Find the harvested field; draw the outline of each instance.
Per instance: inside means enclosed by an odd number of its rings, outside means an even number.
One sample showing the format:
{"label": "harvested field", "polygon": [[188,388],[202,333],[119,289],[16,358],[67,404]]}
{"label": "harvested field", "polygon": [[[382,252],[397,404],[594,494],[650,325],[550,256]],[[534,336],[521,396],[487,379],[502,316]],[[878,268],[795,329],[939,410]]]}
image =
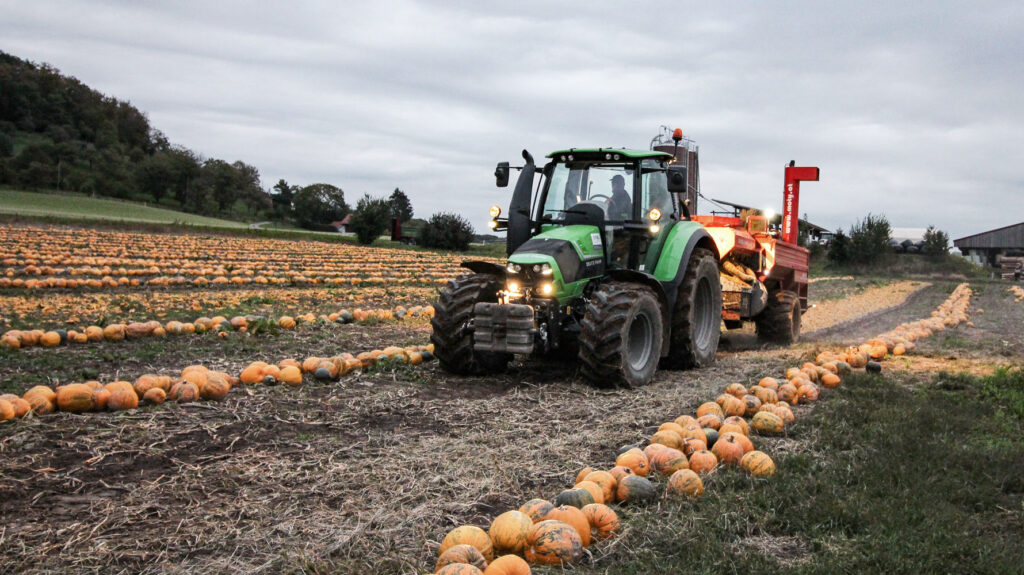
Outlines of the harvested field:
{"label": "harvested field", "polygon": [[[110,572],[425,573],[432,568],[442,536],[458,524],[486,526],[494,516],[535,497],[550,497],[571,484],[582,466],[611,467],[618,447],[643,441],[659,423],[693,411],[732,382],[750,383],[814,358],[820,351],[857,344],[906,321],[925,317],[953,291],[954,283],[866,285],[842,279],[812,285],[811,294],[822,284],[817,330],[789,350],[748,345],[743,332],[728,335],[713,367],[683,372],[661,371],[650,385],[635,390],[590,388],[577,377],[575,362],[533,360],[513,363],[508,373],[485,378],[451,376],[432,363],[419,366],[389,364],[355,372],[333,383],[308,380],[300,387],[251,385],[232,391],[224,401],[150,406],[119,413],[56,414],[0,423],[0,562],[8,572]],[[422,319],[401,322],[309,325],[281,332],[212,334],[0,352],[0,393],[88,379],[132,379],[144,373],[175,373],[194,363],[237,375],[252,360],[277,361],[427,343],[430,325]],[[1,308],[12,324],[66,322],[72,312],[83,322],[126,317],[186,318],[216,310],[279,312],[309,308],[322,312],[345,305],[384,305],[419,301],[433,288],[413,285],[418,291],[389,291],[383,286],[358,286],[343,295],[319,286],[248,295],[251,286],[208,291],[144,290],[90,294],[82,310],[66,309],[79,295],[56,289],[23,297],[24,290],[0,292],[0,302],[27,301],[38,307]],[[977,286],[974,327],[960,326],[921,343],[913,355],[886,363],[904,386],[915,386],[943,368],[985,375],[1018,363],[1024,348],[1024,310],[1000,284]],[[590,548],[591,556],[576,568],[583,573],[666,571],[674,558],[663,540],[677,529],[650,520],[664,509],[687,514],[692,525],[743,521],[742,511],[727,517],[700,515],[714,506],[700,501],[619,511],[625,526],[622,537]],[[744,556],[778,556],[766,567],[799,569],[824,551],[816,534],[765,529],[723,539],[722,547]],[[803,407],[785,436],[756,439],[780,463],[809,466],[822,432],[811,424],[817,406]],[[704,482],[714,501],[739,503],[772,482],[724,470]],[[715,559],[706,570],[729,570]],[[343,304],[322,304],[324,297],[338,297]]]}

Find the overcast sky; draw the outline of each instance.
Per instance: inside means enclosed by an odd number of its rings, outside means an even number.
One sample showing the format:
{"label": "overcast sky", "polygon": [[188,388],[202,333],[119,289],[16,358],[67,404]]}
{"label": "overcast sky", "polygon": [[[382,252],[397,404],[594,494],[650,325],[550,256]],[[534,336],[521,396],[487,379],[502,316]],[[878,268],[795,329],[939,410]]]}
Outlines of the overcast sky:
{"label": "overcast sky", "polygon": [[242,2],[36,1],[1,0],[0,50],[37,62],[45,62],[111,96],[134,103],[174,142],[207,156],[256,165],[267,189],[282,177],[292,184],[327,182],[343,188],[351,204],[362,194],[387,195],[396,185],[407,192],[419,217],[443,210],[463,213],[483,233],[489,204],[507,204],[511,188],[495,189],[492,173],[497,160],[516,161],[524,147],[538,157],[561,147],[646,147],[661,125],[680,128],[700,145],[703,195],[755,206],[781,209],[783,165],[790,160],[821,167],[821,181],[802,186],[801,211],[826,228],[846,227],[869,212],[885,214],[895,227],[938,226],[956,237],[1024,221],[1024,2],[863,2],[730,2],[708,7],[681,2],[288,2],[269,9]]}

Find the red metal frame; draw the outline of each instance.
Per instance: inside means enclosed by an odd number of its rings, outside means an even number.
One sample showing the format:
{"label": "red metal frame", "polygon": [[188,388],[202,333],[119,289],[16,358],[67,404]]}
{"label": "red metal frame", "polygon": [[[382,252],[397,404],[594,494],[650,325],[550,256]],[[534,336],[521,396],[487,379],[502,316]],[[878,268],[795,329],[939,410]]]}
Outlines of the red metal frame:
{"label": "red metal frame", "polygon": [[800,181],[819,181],[819,167],[804,167],[786,166],[785,171],[785,179],[782,228],[782,241],[792,244],[798,244],[799,197]]}

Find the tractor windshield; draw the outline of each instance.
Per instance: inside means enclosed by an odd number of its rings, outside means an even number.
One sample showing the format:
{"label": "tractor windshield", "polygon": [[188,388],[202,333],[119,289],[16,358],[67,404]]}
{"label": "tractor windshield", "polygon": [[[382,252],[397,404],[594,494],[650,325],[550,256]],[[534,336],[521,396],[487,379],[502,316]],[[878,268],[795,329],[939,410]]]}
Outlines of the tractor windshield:
{"label": "tractor windshield", "polygon": [[633,164],[617,163],[580,163],[557,163],[550,176],[542,215],[554,221],[565,219],[568,210],[581,203],[595,205],[603,211],[607,221],[621,221],[633,219]]}

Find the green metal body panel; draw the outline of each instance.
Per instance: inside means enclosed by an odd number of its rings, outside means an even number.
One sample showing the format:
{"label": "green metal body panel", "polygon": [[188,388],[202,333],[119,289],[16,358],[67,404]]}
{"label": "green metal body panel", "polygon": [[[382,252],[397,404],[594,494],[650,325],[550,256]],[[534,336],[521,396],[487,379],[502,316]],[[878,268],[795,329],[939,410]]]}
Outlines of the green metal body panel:
{"label": "green metal body panel", "polygon": [[601,148],[572,148],[574,149],[560,150],[552,152],[545,157],[552,158],[562,155],[581,153],[585,154],[600,153],[607,153],[618,154],[622,157],[631,159],[652,158],[673,158],[671,154],[663,152],[649,150],[631,149]]}
{"label": "green metal body panel", "polygon": [[[577,225],[561,226],[553,225],[544,227],[543,232],[530,239],[547,238],[568,241],[574,248],[582,261],[603,257],[604,253],[600,243],[595,245],[593,240],[600,237],[598,227],[587,225]],[[569,283],[564,282],[564,277],[554,258],[550,255],[518,251],[509,257],[509,262],[524,265],[533,265],[546,263],[552,267],[553,297],[557,299],[560,305],[564,305],[581,296],[584,288],[592,278],[584,279]]]}
{"label": "green metal body panel", "polygon": [[663,235],[664,243],[653,271],[655,278],[661,282],[670,282],[676,279],[682,259],[686,254],[686,249],[693,235],[699,233],[706,233],[704,226],[699,223],[691,221],[681,221],[675,223],[667,233]]}

